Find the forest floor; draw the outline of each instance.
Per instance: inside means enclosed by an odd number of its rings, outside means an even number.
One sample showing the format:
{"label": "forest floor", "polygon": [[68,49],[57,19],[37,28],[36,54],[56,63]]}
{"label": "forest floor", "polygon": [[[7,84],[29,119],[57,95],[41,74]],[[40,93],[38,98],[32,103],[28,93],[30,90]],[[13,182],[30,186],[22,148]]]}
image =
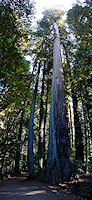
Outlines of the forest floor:
{"label": "forest floor", "polygon": [[[10,177],[0,181],[0,200],[38,200],[76,200],[81,200],[88,199],[75,194],[73,194],[73,191],[72,182],[65,183],[60,186],[50,185],[50,184],[35,180],[28,180],[26,176],[22,175],[23,176],[14,177]],[[85,176],[80,178],[79,178],[78,182],[79,182],[82,184],[83,188],[90,189],[92,186],[92,182],[91,178]],[[77,183],[77,180],[76,181]]]}

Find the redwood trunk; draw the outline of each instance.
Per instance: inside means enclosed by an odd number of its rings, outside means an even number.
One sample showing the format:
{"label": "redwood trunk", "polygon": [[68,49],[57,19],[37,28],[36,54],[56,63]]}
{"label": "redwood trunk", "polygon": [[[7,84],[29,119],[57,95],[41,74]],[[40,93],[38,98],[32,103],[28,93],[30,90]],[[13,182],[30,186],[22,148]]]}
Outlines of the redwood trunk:
{"label": "redwood trunk", "polygon": [[60,179],[64,180],[68,179],[68,178],[70,174],[70,170],[69,166],[71,162],[70,159],[70,148],[68,132],[68,128],[66,114],[65,92],[64,87],[64,77],[62,65],[61,56],[60,43],[58,27],[56,21],[54,24],[55,33],[54,42],[54,46],[53,65],[53,74],[52,83],[51,102],[50,118],[49,137],[48,153],[47,164],[47,175],[46,180],[51,182],[56,180],[57,181],[62,180]]}

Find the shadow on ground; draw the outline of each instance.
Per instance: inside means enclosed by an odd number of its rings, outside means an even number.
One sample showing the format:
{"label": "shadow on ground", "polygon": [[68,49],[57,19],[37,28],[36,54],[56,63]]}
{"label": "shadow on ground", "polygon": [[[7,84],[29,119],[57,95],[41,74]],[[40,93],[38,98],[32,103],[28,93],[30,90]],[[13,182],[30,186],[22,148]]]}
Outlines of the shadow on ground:
{"label": "shadow on ground", "polygon": [[34,200],[57,200],[61,199],[63,200],[67,199],[68,200],[79,199],[83,199],[78,196],[74,194],[73,194],[66,189],[67,190],[61,190],[60,188],[53,186],[52,186],[48,184],[47,183],[39,182],[36,180],[26,180],[26,177],[20,176],[21,177],[16,177],[3,180],[0,181],[0,200]]}

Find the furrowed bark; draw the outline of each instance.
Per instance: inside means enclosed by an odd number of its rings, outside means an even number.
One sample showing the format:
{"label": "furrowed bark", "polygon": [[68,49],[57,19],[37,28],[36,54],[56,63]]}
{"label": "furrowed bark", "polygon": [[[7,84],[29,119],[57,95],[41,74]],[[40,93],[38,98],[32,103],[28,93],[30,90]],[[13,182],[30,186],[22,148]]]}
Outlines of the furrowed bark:
{"label": "furrowed bark", "polygon": [[50,181],[52,182],[56,180],[65,180],[69,177],[70,173],[70,168],[69,166],[71,162],[70,159],[70,148],[68,132],[68,128],[66,114],[67,116],[66,109],[65,97],[64,82],[64,77],[62,65],[61,56],[60,43],[58,27],[56,21],[54,24],[55,33],[54,42],[53,67],[53,74],[52,83],[51,102],[50,118],[49,135],[49,143],[48,148],[47,167],[47,172],[46,181]]}

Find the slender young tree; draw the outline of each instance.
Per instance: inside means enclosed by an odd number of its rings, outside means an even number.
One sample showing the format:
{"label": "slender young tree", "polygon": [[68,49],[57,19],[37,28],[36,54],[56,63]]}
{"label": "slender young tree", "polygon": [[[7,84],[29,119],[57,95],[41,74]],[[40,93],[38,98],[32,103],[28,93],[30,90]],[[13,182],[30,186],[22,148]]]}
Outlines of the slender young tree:
{"label": "slender young tree", "polygon": [[29,124],[29,128],[28,143],[28,161],[29,175],[30,179],[33,179],[34,177],[35,172],[34,167],[33,152],[33,129],[34,117],[35,105],[37,93],[38,85],[39,76],[41,64],[41,60],[39,63],[38,72],[38,74],[36,80],[35,88],[32,102],[31,109],[30,117]]}
{"label": "slender young tree", "polygon": [[44,105],[43,107],[44,99],[44,83],[45,75],[46,71],[45,73],[46,65],[46,61],[44,61],[44,67],[43,72],[42,85],[41,98],[40,109],[40,113],[39,128],[39,138],[38,153],[38,166],[42,168],[43,166],[43,151],[42,153],[43,149],[43,138],[44,140],[43,134],[43,130],[44,116]]}
{"label": "slender young tree", "polygon": [[68,130],[66,114],[65,92],[64,87],[64,77],[62,65],[61,56],[60,43],[59,32],[58,27],[56,22],[54,22],[55,35],[54,38],[54,45],[53,64],[53,74],[52,83],[51,102],[50,118],[49,135],[49,140],[48,151],[47,164],[47,168],[46,181],[59,181],[60,179],[64,180],[68,179],[68,178],[70,174],[70,168],[69,166],[71,162],[70,159],[70,146],[69,141]]}
{"label": "slender young tree", "polygon": [[45,134],[46,130],[46,126],[47,112],[48,100],[49,86],[50,82],[51,81],[47,80],[47,87],[46,98],[45,105],[46,109],[45,107],[44,121],[44,129],[43,133],[44,131],[43,138],[43,167],[46,167],[45,159],[46,149],[46,142],[45,144],[46,140],[46,132]]}
{"label": "slender young tree", "polygon": [[15,163],[15,173],[16,175],[20,174],[19,166],[20,158],[20,148],[21,138],[22,134],[23,122],[24,111],[22,111],[21,115],[20,124],[18,125],[20,125],[19,129],[18,140],[18,147],[16,152]]}

